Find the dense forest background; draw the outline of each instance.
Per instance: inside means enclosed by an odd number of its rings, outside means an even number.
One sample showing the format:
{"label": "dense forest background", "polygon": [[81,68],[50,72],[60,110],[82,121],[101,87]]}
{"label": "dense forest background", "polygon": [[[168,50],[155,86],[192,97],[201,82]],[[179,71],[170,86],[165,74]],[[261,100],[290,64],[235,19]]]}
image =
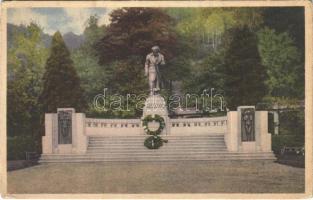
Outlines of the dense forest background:
{"label": "dense forest background", "polygon": [[[70,33],[49,35],[36,23],[18,26],[8,23],[8,139],[16,142],[9,143],[13,158],[22,156],[14,155],[27,150],[40,151],[41,137],[44,133],[43,124],[44,112],[56,112],[56,107],[72,106],[91,117],[130,118],[141,116],[141,112],[134,108],[135,100],[130,101],[130,110],[111,110],[103,111],[95,109],[92,103],[95,96],[102,93],[104,88],[108,88],[107,93],[123,95],[148,93],[147,79],[144,75],[144,60],[153,45],[159,45],[168,63],[161,71],[165,85],[162,95],[168,97],[173,94],[182,95],[186,93],[202,94],[203,90],[213,88],[225,97],[227,108],[231,110],[240,105],[256,105],[257,109],[270,110],[277,106],[294,110],[304,101],[304,8],[287,8],[168,8],[164,9],[146,8],[129,8],[114,10],[111,14],[111,24],[98,26],[99,15],[92,15],[86,22],[86,26],[82,35]],[[283,115],[286,122],[285,134],[299,134],[303,140],[304,129],[303,110],[298,111]],[[77,87],[70,87],[74,82]],[[191,103],[188,107],[196,106]]]}

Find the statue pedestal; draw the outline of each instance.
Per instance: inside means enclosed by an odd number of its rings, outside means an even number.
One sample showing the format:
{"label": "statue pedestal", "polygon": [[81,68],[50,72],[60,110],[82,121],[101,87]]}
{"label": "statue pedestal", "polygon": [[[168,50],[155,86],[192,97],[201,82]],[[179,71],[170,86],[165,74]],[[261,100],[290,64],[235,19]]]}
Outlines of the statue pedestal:
{"label": "statue pedestal", "polygon": [[148,115],[153,115],[151,116],[158,115],[164,118],[165,123],[165,127],[162,132],[161,134],[165,134],[169,133],[169,128],[170,124],[168,123],[169,121],[168,112],[167,108],[166,103],[163,97],[159,95],[151,95],[146,99],[144,108],[143,109],[143,118],[147,116]]}
{"label": "statue pedestal", "polygon": [[163,117],[166,116],[168,116],[168,113],[166,103],[164,99],[164,98],[159,95],[154,95],[150,96],[146,99],[144,108],[143,109],[143,117],[144,117],[148,115],[152,115],[157,114]]}

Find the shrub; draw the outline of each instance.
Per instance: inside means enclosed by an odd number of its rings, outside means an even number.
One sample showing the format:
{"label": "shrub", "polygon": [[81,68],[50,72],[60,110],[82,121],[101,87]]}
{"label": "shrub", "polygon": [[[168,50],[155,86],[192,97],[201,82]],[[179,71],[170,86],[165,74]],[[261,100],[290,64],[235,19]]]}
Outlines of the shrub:
{"label": "shrub", "polygon": [[304,138],[305,134],[304,127],[304,111],[298,111],[292,111],[284,112],[280,113],[280,118],[279,135],[272,135],[272,148],[275,153],[279,153],[281,149],[285,146],[290,147],[303,147],[304,145]]}
{"label": "shrub", "polygon": [[297,137],[296,135],[272,135],[272,151],[273,149],[274,153],[279,154],[280,150],[285,146],[290,147],[300,147],[304,146],[304,142],[298,138]]}
{"label": "shrub", "polygon": [[25,160],[26,158],[26,152],[38,152],[38,148],[37,150],[38,145],[35,139],[36,138],[34,138],[30,136],[17,136],[13,137],[8,137],[7,142],[7,159],[10,160]]}

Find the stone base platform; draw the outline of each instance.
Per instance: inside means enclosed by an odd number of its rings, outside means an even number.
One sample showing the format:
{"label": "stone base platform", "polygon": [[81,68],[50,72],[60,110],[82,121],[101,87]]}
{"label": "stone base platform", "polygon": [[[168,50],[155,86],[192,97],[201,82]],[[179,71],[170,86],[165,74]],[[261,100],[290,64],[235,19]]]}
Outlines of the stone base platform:
{"label": "stone base platform", "polygon": [[86,154],[42,154],[40,161],[41,163],[60,162],[106,162],[123,161],[127,162],[132,161],[138,162],[151,161],[181,161],[196,160],[201,161],[236,160],[274,160],[276,159],[272,152],[241,153],[235,152],[228,152],[224,140],[224,136],[218,135],[200,135],[198,136],[164,136],[163,139],[167,139],[169,143],[165,143],[160,149],[154,150],[147,149],[143,144],[144,140],[147,136],[134,136],[128,137],[124,136],[106,137],[90,137]]}

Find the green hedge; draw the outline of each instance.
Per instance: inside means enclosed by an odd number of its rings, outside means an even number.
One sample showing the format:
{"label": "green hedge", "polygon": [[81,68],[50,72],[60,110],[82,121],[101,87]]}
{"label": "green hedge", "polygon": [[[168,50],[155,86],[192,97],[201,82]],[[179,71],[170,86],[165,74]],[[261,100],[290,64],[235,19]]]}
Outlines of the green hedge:
{"label": "green hedge", "polygon": [[293,111],[283,112],[279,114],[280,124],[279,129],[280,127],[280,133],[278,134],[289,135],[289,134],[292,135],[304,136],[304,112],[303,110],[297,110]]}
{"label": "green hedge", "polygon": [[304,146],[304,142],[303,138],[300,138],[296,135],[272,135],[272,149],[276,154],[280,152],[280,151],[284,146],[291,147],[300,147]]}
{"label": "green hedge", "polygon": [[280,120],[279,129],[279,135],[272,135],[272,148],[275,153],[279,153],[281,148],[285,146],[290,147],[303,147],[304,145],[304,115],[304,111],[302,110],[294,110],[296,111],[281,112],[279,116]]}
{"label": "green hedge", "polygon": [[14,137],[8,137],[7,142],[7,159],[10,160],[25,160],[26,158],[26,152],[38,152],[38,147],[39,143],[35,141],[37,140],[36,139],[30,136],[16,136]]}

